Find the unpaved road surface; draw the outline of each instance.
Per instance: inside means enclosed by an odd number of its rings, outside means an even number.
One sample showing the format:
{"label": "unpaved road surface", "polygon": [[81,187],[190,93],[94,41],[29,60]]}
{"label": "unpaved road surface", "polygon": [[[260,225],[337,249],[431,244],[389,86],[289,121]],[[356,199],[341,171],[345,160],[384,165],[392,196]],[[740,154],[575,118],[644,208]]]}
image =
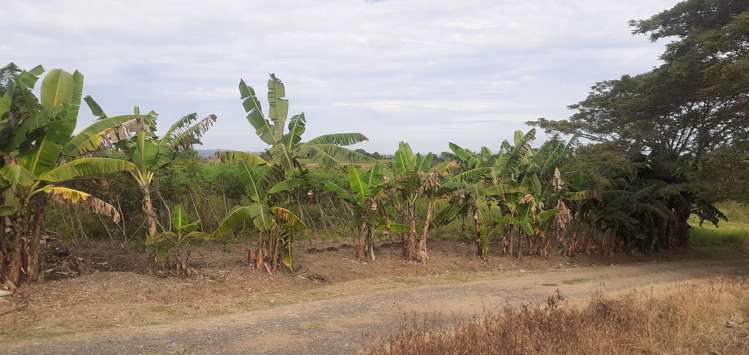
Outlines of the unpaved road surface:
{"label": "unpaved road surface", "polygon": [[364,293],[339,298],[274,307],[270,309],[167,324],[140,327],[108,329],[95,332],[0,344],[0,353],[21,354],[215,354],[219,353],[258,354],[349,354],[358,352],[364,340],[394,334],[405,319],[436,313],[442,314],[444,319],[465,319],[489,308],[540,302],[557,290],[570,299],[586,298],[598,293],[616,292],[634,288],[646,291],[648,287],[693,279],[749,273],[749,259],[739,259],[668,262],[654,262],[624,265],[567,268],[529,272],[512,272],[490,275],[479,281],[422,286]]}

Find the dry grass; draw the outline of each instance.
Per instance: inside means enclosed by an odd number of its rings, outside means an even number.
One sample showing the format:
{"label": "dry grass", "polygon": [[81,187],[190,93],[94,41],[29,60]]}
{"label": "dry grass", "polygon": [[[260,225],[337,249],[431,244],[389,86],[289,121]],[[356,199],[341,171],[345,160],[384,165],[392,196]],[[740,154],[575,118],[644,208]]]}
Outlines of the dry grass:
{"label": "dry grass", "polygon": [[400,333],[384,344],[372,344],[365,346],[364,353],[370,355],[399,354],[622,354],[678,353],[682,354],[709,353],[730,354],[749,353],[749,284],[746,279],[727,280],[722,279],[685,282],[664,288],[610,298],[597,297],[584,304],[570,304],[558,296],[550,297],[548,304],[541,306],[508,307],[500,311],[486,312],[480,319],[454,327],[436,327],[428,322],[408,322]]}

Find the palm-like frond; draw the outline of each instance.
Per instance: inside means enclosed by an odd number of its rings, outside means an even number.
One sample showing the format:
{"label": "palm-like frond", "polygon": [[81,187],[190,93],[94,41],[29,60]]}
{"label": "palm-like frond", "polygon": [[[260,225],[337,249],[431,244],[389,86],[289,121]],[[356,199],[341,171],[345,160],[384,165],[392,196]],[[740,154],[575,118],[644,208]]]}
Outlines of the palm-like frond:
{"label": "palm-like frond", "polygon": [[505,164],[505,171],[515,175],[519,174],[521,164],[529,159],[533,154],[533,150],[530,143],[535,139],[535,129],[532,129],[524,134],[520,131],[516,131],[514,139],[515,141],[515,145],[509,153],[509,155]]}
{"label": "palm-like frond", "polygon": [[357,169],[352,166],[348,166],[348,179],[349,185],[354,197],[357,204],[361,206],[364,204],[364,200],[369,197],[369,184],[362,179],[361,175]]}
{"label": "palm-like frond", "polygon": [[368,141],[368,138],[364,135],[360,133],[337,133],[335,134],[330,134],[324,135],[314,138],[307,142],[309,144],[329,144],[342,146],[346,146]]}
{"label": "palm-like frond", "polygon": [[416,164],[416,157],[413,153],[409,144],[402,141],[399,145],[399,149],[395,153],[393,159],[393,169],[396,175],[403,175],[413,170]]}
{"label": "palm-like frond", "polygon": [[239,89],[243,106],[247,115],[246,117],[249,123],[254,127],[259,138],[267,144],[273,145],[277,142],[273,133],[273,130],[263,114],[260,103],[253,88],[241,80],[239,85]]}
{"label": "palm-like frond", "polygon": [[272,217],[267,209],[263,204],[257,203],[253,203],[252,205],[234,208],[224,219],[216,230],[212,233],[211,238],[216,239],[220,238],[230,233],[246,226],[248,222],[252,222],[257,229],[262,232],[268,231],[272,226]]}
{"label": "palm-like frond", "polygon": [[39,190],[40,191],[49,194],[53,200],[63,203],[69,204],[74,206],[78,205],[82,205],[94,213],[112,218],[115,223],[119,223],[121,216],[119,212],[114,206],[84,192],[70,188],[48,185]]}
{"label": "palm-like frond", "polygon": [[245,162],[240,162],[240,166],[243,168],[245,181],[247,188],[246,195],[253,201],[259,203],[264,201],[266,195],[268,182],[268,176],[270,172],[270,168],[267,166],[248,166]]}
{"label": "palm-like frond", "polygon": [[84,97],[84,100],[89,108],[92,114],[93,115],[99,119],[103,119],[107,117],[106,113],[104,111],[98,103],[89,95]]}
{"label": "palm-like frond", "polygon": [[296,151],[299,156],[303,157],[327,167],[343,166],[349,163],[371,161],[371,158],[357,152],[345,148],[335,144],[308,143],[308,142],[300,145]]}
{"label": "palm-like frond", "polygon": [[331,181],[325,181],[324,185],[326,189],[335,193],[340,198],[345,201],[349,203],[355,203],[354,197],[347,191],[343,188]]}
{"label": "palm-like frond", "polygon": [[431,170],[434,157],[433,153],[429,153],[425,155],[421,155],[420,153],[417,153],[416,158],[415,167],[417,172],[427,172]]}
{"label": "palm-like frond", "polygon": [[283,140],[284,144],[289,148],[287,149],[292,149],[293,146],[301,141],[302,135],[305,131],[306,127],[306,119],[303,112],[292,117],[289,121],[288,128],[288,133],[284,136]]}
{"label": "palm-like frond", "polygon": [[462,147],[458,146],[458,145],[451,142],[448,145],[450,150],[456,155],[461,162],[468,162],[474,155],[473,153]]}
{"label": "palm-like frond", "polygon": [[289,103],[285,96],[285,87],[282,81],[275,76],[275,74],[270,74],[270,78],[267,83],[269,107],[269,115],[273,125],[272,130],[275,141],[281,140],[288,115]]}
{"label": "palm-like frond", "polygon": [[200,138],[214,125],[217,120],[217,115],[211,114],[195,123],[190,125],[197,118],[197,114],[194,113],[184,117],[174,124],[164,136],[162,140],[172,151],[183,150],[187,150],[195,144],[200,144]]}
{"label": "palm-like frond", "polygon": [[494,167],[478,167],[480,168],[471,169],[457,174],[452,177],[454,180],[466,182],[475,182],[479,181],[489,175],[493,171]]}
{"label": "palm-like frond", "polygon": [[200,224],[200,220],[190,221],[184,208],[181,204],[177,204],[171,211],[171,228],[175,231],[180,234],[189,233],[194,231],[198,228]]}
{"label": "palm-like frond", "polygon": [[38,179],[49,182],[63,182],[78,178],[94,177],[98,177],[118,172],[128,171],[132,171],[136,169],[136,165],[130,162],[124,160],[108,158],[91,157],[87,158],[79,158],[63,164],[42,174]]}
{"label": "palm-like frond", "polygon": [[295,214],[291,211],[287,209],[280,207],[271,207],[272,212],[277,221],[282,222],[285,226],[295,228],[301,228],[305,227],[304,222]]}
{"label": "palm-like frond", "polygon": [[3,166],[0,170],[0,181],[6,182],[1,186],[29,185],[33,184],[37,177],[30,171],[23,166],[19,164],[12,163]]}
{"label": "palm-like frond", "polygon": [[110,148],[119,141],[128,139],[137,132],[146,130],[148,125],[144,119],[137,115],[123,115],[106,118],[101,118],[71,138],[64,147],[64,154],[68,156],[75,156],[82,155],[102,149]]}
{"label": "palm-like frond", "polygon": [[269,194],[275,194],[292,191],[304,185],[304,180],[300,178],[287,178],[278,182],[270,188],[267,192]]}
{"label": "palm-like frond", "polygon": [[178,135],[182,132],[188,129],[191,125],[198,117],[197,113],[194,112],[184,116],[171,125],[169,129],[164,133],[163,137],[166,139],[172,139]]}
{"label": "palm-like frond", "polygon": [[251,167],[263,165],[270,165],[267,161],[258,155],[253,153],[246,152],[240,151],[219,151],[214,154],[222,162],[235,164],[241,162]]}

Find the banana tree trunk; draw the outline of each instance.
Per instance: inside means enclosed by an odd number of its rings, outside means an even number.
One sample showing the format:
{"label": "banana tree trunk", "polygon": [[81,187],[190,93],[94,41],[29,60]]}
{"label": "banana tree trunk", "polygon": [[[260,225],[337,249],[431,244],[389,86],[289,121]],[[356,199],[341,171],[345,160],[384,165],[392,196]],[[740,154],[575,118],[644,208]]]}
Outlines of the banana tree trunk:
{"label": "banana tree trunk", "polygon": [[356,259],[361,259],[365,258],[366,251],[367,247],[366,242],[367,244],[367,226],[368,224],[365,217],[362,217],[358,233],[355,237],[354,242],[354,250]]}
{"label": "banana tree trunk", "polygon": [[29,258],[29,246],[35,225],[33,201],[24,200],[18,208],[18,212],[12,220],[11,224],[12,228],[8,231],[14,235],[14,245],[13,250],[10,256],[8,271],[5,279],[11,288],[19,286],[23,278],[25,272],[28,274]]}
{"label": "banana tree trunk", "polygon": [[409,230],[407,235],[406,240],[403,244],[404,250],[404,255],[407,260],[413,261],[417,261],[417,240],[416,217],[415,206],[409,206],[408,208]]}
{"label": "banana tree trunk", "polygon": [[189,243],[188,245],[179,246],[174,249],[175,268],[179,276],[189,276],[192,272],[189,266],[191,255],[191,251]]}
{"label": "banana tree trunk", "polygon": [[481,231],[481,225],[479,213],[477,208],[474,208],[474,212],[472,218],[474,226],[474,230],[476,239],[477,251],[477,255],[481,257],[482,259],[486,260],[488,252],[488,238],[482,238]]}
{"label": "banana tree trunk", "polygon": [[255,263],[255,269],[260,270],[264,267],[265,257],[267,255],[265,238],[267,239],[264,232],[260,232],[258,238],[255,254],[254,253],[255,260],[249,260]]}
{"label": "banana tree trunk", "polygon": [[514,227],[510,226],[509,239],[509,256],[512,257],[514,256],[514,250],[513,246],[514,242]]}
{"label": "banana tree trunk", "polygon": [[147,228],[147,238],[150,240],[156,238],[158,232],[157,227],[157,216],[152,203],[151,196],[150,181],[145,183],[141,187],[143,195],[143,204],[142,208],[144,215]]}
{"label": "banana tree trunk", "polygon": [[374,252],[374,247],[373,232],[371,224],[367,223],[366,236],[366,252],[368,255],[370,260],[374,261],[376,258]]}
{"label": "banana tree trunk", "polygon": [[30,243],[28,249],[28,263],[27,270],[29,281],[34,282],[38,281],[43,278],[41,267],[43,259],[44,251],[46,244],[42,236],[44,221],[45,200],[41,199],[34,203],[32,219],[33,223],[33,226]]}
{"label": "banana tree trunk", "polygon": [[280,239],[277,231],[271,230],[270,234],[271,238],[270,239],[271,245],[270,250],[272,251],[270,257],[271,255],[270,266],[271,272],[275,272],[277,270],[279,257],[280,253]]}
{"label": "banana tree trunk", "polygon": [[272,274],[276,270],[277,266],[279,251],[278,239],[274,231],[259,232],[258,240],[255,249],[254,256],[251,252],[250,256],[255,258],[248,261],[252,264],[254,264],[256,270],[264,270]]}
{"label": "banana tree trunk", "polygon": [[426,262],[428,258],[427,245],[428,238],[429,234],[429,228],[433,214],[434,202],[430,200],[428,204],[427,213],[423,229],[421,238],[418,244],[418,252],[417,256],[418,260],[422,262]]}
{"label": "banana tree trunk", "polygon": [[[21,280],[24,262],[24,258],[26,243],[26,226],[24,222],[24,217],[16,220],[16,227],[14,241],[14,246],[12,254],[10,256],[10,260],[6,280],[11,283],[10,287],[15,287],[19,285]],[[23,216],[26,213],[22,213]]]}
{"label": "banana tree trunk", "polygon": [[42,198],[38,198],[23,204],[19,209],[19,213],[13,223],[15,238],[13,251],[10,257],[7,275],[5,279],[11,283],[11,287],[19,286],[25,273],[29,281],[39,281],[42,277],[41,265],[43,260],[44,248],[44,243],[42,235],[44,220],[44,209],[46,200]]}

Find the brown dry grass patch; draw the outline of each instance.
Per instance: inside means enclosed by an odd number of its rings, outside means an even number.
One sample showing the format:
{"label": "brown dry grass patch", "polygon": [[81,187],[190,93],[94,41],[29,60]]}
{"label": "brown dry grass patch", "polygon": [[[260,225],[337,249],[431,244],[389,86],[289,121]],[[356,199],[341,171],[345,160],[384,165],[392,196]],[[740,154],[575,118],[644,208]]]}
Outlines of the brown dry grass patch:
{"label": "brown dry grass patch", "polygon": [[437,327],[430,321],[411,321],[406,323],[400,333],[385,343],[365,345],[364,354],[371,355],[410,354],[414,355],[441,354],[630,354],[673,353],[686,354],[707,353],[730,354],[749,353],[749,279],[719,279],[685,282],[643,292],[632,292],[616,297],[595,297],[586,303],[566,302],[560,295],[552,296],[544,306],[507,307],[498,311],[486,311],[479,319],[453,327]]}

